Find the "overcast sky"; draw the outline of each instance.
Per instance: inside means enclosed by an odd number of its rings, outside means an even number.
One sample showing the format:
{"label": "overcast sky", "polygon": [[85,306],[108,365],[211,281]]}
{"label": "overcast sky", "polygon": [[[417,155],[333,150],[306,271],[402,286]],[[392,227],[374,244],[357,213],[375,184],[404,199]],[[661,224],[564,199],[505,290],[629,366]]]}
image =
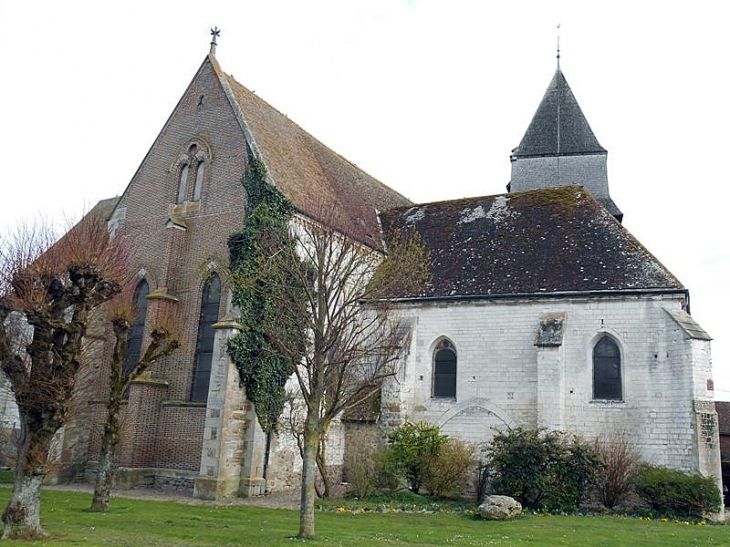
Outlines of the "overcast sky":
{"label": "overcast sky", "polygon": [[730,113],[728,73],[730,2],[595,2],[414,0],[282,1],[66,1],[0,0],[0,43],[3,75],[0,81],[0,180],[5,193],[0,228],[40,213],[50,217],[78,216],[100,199],[121,194],[208,51],[211,26],[222,28],[217,55],[223,69],[337,152],[414,201],[421,202],[503,193],[510,176],[509,151],[518,145],[555,70],[557,26],[560,22],[561,67],[597,138],[608,151],[610,193],[624,213],[624,225],[690,289],[692,315],[712,336],[716,397],[730,400],[730,290],[730,259],[727,198]]}

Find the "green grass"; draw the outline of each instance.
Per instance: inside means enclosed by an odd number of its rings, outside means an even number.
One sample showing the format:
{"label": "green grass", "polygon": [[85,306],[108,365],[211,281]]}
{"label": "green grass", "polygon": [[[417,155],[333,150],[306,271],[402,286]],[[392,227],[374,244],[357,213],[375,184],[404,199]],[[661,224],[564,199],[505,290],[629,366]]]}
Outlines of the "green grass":
{"label": "green grass", "polygon": [[[601,546],[709,546],[730,545],[730,528],[723,526],[703,526],[615,517],[525,516],[513,522],[492,522],[480,521],[463,513],[445,513],[433,514],[396,512],[390,513],[368,512],[359,514],[334,510],[316,513],[317,539],[305,542],[310,545],[335,546],[406,545],[413,546],[510,546],[514,545]],[[50,538],[37,542],[15,542],[20,545],[84,545],[121,546],[235,546],[276,546],[297,544],[292,538],[298,527],[297,511],[246,506],[218,506],[113,498],[109,514],[89,513],[90,494],[45,490],[42,495],[42,522]],[[5,504],[11,491],[4,486],[0,491],[0,503]]]}
{"label": "green grass", "polygon": [[0,484],[13,484],[13,479],[14,475],[12,470],[8,469],[0,469]]}

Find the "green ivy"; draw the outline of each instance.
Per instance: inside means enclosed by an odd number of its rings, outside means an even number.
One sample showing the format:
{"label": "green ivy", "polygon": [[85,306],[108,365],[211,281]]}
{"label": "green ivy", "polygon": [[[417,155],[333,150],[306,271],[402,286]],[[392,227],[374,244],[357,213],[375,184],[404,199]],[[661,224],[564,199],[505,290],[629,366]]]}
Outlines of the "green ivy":
{"label": "green ivy", "polygon": [[[228,241],[233,301],[240,309],[241,332],[229,340],[227,349],[239,372],[241,386],[245,386],[247,398],[254,404],[259,422],[263,430],[268,433],[275,430],[286,400],[284,386],[293,372],[292,363],[297,362],[296,347],[302,336],[297,332],[287,332],[287,322],[278,320],[280,309],[299,309],[303,305],[301,300],[295,303],[297,292],[283,289],[294,284],[291,274],[293,268],[285,262],[296,257],[294,250],[295,242],[290,234],[288,225],[295,208],[284,195],[266,181],[266,169],[261,161],[255,158],[250,161],[244,180],[244,186],[248,195],[248,214],[241,230],[231,235]],[[280,342],[290,340],[290,351],[286,356],[274,345],[273,340]]]}

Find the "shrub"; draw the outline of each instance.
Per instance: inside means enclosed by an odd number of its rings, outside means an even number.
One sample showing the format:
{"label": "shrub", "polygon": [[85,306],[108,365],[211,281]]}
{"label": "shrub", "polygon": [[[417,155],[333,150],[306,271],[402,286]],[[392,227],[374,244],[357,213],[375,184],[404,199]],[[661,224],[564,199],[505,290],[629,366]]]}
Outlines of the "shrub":
{"label": "shrub", "polygon": [[576,508],[589,486],[597,481],[602,470],[600,460],[591,446],[581,439],[561,432],[536,429],[525,429],[520,427],[496,434],[488,451],[488,468],[492,478],[491,489],[495,493],[508,495],[520,501],[524,507],[535,510],[571,510]]}
{"label": "shrub", "polygon": [[446,444],[448,437],[440,433],[439,427],[425,422],[413,423],[407,422],[390,434],[388,438],[391,447],[384,456],[386,472],[389,471],[405,480],[411,492],[418,493],[423,483],[425,472],[428,467],[429,461],[438,455],[442,447]]}
{"label": "shrub", "polygon": [[593,446],[578,436],[570,436],[564,435],[561,439],[561,444],[558,458],[551,470],[551,489],[546,497],[548,501],[548,509],[570,511],[577,509],[589,487],[602,482],[605,475],[605,468]]}
{"label": "shrub", "polygon": [[599,437],[595,440],[594,447],[604,466],[605,472],[602,480],[598,485],[598,494],[602,503],[612,510],[617,504],[626,499],[640,470],[640,454],[629,441],[626,432],[619,432],[609,437],[605,436]]}
{"label": "shrub", "polygon": [[378,478],[380,474],[382,446],[373,440],[358,436],[346,450],[345,467],[345,477],[349,484],[349,494],[359,498],[367,498],[377,494]]}
{"label": "shrub", "polygon": [[449,438],[443,445],[437,455],[426,462],[423,479],[423,486],[428,494],[435,497],[451,497],[464,490],[473,473],[476,462],[474,446],[459,439]]}
{"label": "shrub", "polygon": [[697,474],[690,474],[660,466],[644,465],[640,470],[636,483],[636,492],[656,511],[660,513],[674,516],[685,515],[701,517],[705,514],[720,511],[720,493],[714,479]]}

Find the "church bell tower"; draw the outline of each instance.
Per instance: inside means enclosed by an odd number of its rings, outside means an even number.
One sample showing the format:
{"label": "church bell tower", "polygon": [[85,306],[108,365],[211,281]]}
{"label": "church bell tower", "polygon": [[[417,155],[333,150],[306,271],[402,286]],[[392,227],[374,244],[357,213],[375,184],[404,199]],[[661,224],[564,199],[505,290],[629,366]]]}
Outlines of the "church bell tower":
{"label": "church bell tower", "polygon": [[575,98],[558,64],[557,69],[533,118],[518,147],[511,151],[511,180],[507,190],[514,192],[559,186],[578,185],[585,187],[615,218],[621,221],[623,214],[610,197],[607,176],[607,151],[600,145]]}

